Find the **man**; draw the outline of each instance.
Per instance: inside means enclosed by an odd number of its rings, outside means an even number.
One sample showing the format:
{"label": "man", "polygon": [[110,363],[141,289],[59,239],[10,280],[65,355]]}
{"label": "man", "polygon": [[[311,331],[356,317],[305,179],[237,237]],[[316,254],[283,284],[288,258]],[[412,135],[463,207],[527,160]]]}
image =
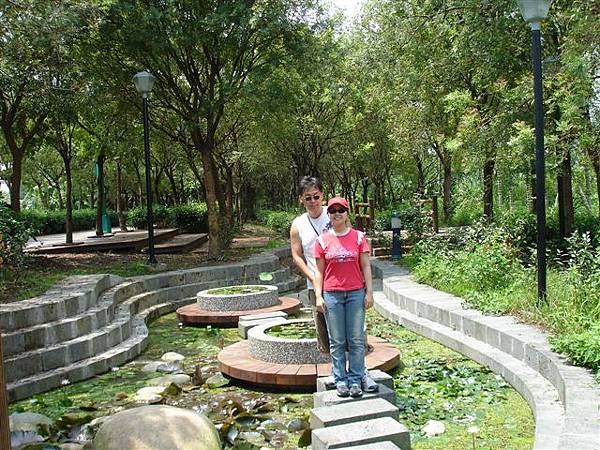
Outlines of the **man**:
{"label": "man", "polygon": [[308,295],[314,318],[317,334],[317,340],[319,351],[329,354],[329,339],[324,314],[315,309],[315,295],[313,287],[314,275],[316,268],[316,263],[314,255],[314,246],[319,235],[328,230],[329,222],[327,211],[321,204],[323,199],[322,184],[318,177],[306,176],[299,180],[297,191],[300,202],[307,211],[293,220],[291,227],[290,234],[292,257],[295,264],[307,280]]}
{"label": "man", "polygon": [[[315,243],[318,237],[329,229],[330,225],[327,210],[322,204],[324,197],[322,183],[317,177],[306,176],[300,179],[297,188],[300,203],[304,206],[306,212],[294,219],[291,226],[290,235],[292,258],[296,266],[307,279],[308,296],[314,318],[317,335],[317,342],[319,350],[324,353],[329,354],[329,338],[324,313],[316,309],[316,299],[313,284],[316,268],[316,262],[314,254]],[[378,385],[368,375],[366,370],[362,380],[362,389],[366,392],[374,392],[378,390]],[[326,387],[330,389],[335,388],[335,382]]]}

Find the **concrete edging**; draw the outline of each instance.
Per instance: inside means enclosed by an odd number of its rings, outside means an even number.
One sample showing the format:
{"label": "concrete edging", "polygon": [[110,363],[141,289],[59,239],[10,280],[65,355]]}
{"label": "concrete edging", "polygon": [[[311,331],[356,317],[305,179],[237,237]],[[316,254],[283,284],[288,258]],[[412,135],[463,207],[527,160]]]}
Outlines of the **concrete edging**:
{"label": "concrete edging", "polygon": [[487,316],[475,310],[464,308],[461,299],[415,282],[406,269],[385,261],[372,260],[374,275],[383,281],[383,292],[376,296],[375,308],[390,320],[396,321],[410,329],[455,350],[484,365],[502,376],[528,401],[536,420],[534,449],[571,449],[575,450],[600,449],[600,387],[589,370],[569,365],[564,357],[552,352],[545,334],[531,326],[519,323],[514,318],[506,316],[497,317]]}

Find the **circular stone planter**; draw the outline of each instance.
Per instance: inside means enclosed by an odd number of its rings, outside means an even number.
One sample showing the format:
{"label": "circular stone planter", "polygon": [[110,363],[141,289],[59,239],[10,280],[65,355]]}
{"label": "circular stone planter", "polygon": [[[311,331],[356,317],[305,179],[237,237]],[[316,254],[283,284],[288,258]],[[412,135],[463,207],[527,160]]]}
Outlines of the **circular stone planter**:
{"label": "circular stone planter", "polygon": [[[229,286],[221,288],[215,288],[202,291],[197,294],[197,303],[200,308],[207,311],[233,311],[252,310],[270,307],[279,303],[277,286],[269,285],[239,285],[237,286]],[[223,294],[218,291],[230,290],[232,293]]]}
{"label": "circular stone planter", "polygon": [[278,364],[319,364],[329,362],[329,356],[322,353],[318,350],[316,338],[310,339],[292,339],[279,337],[267,334],[268,330],[273,327],[284,327],[286,323],[290,324],[295,323],[312,323],[312,320],[291,320],[282,324],[268,324],[256,326],[249,330],[248,334],[249,352],[252,357],[261,361]]}

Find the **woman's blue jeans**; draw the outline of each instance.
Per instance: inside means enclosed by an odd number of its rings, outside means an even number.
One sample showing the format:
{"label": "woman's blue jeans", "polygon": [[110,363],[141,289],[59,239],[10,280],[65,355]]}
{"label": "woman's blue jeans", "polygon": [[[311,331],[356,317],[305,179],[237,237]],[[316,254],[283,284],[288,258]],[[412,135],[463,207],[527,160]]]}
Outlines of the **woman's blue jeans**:
{"label": "woman's blue jeans", "polygon": [[[330,343],[330,352],[332,363],[332,371],[336,384],[344,383],[348,385],[357,384],[361,387],[361,380],[364,373],[365,335],[364,331],[365,313],[364,301],[365,297],[365,288],[351,291],[324,291],[323,296],[326,308],[325,313]],[[348,369],[346,369],[346,346],[348,350]]]}

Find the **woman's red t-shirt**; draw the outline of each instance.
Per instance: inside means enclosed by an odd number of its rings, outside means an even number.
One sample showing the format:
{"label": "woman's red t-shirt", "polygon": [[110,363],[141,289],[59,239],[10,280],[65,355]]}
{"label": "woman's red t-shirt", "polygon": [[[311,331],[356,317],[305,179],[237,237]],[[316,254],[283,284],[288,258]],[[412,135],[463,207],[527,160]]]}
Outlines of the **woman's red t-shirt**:
{"label": "woman's red t-shirt", "polygon": [[336,236],[332,230],[321,235],[316,241],[314,254],[316,258],[322,258],[325,262],[325,267],[323,285],[323,291],[349,291],[364,288],[365,284],[364,277],[360,265],[360,254],[366,252],[370,251],[369,246],[363,234],[352,228],[346,235],[340,236]]}

